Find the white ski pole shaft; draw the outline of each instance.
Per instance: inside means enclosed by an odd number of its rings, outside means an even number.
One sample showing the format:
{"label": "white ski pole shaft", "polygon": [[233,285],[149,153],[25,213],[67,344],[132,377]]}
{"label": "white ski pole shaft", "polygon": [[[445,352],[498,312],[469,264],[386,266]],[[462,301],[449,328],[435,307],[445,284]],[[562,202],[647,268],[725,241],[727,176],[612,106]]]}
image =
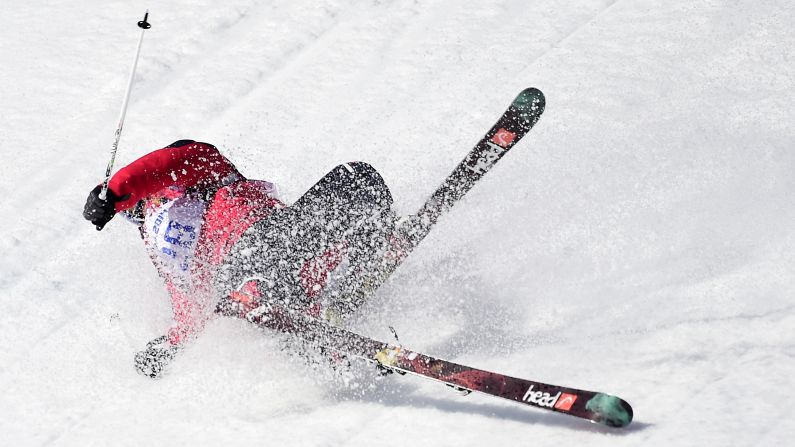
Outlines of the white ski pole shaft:
{"label": "white ski pole shaft", "polygon": [[142,29],[136,51],[133,65],[130,74],[129,80],[123,102],[121,108],[118,124],[115,133],[114,141],[111,150],[111,155],[106,170],[105,176],[99,196],[100,200],[105,200],[107,196],[108,183],[110,179],[119,143],[128,104],[133,83],[138,60],[141,48],[145,30],[152,26],[147,22],[148,16],[148,9],[142,21],[138,21],[138,26]]}

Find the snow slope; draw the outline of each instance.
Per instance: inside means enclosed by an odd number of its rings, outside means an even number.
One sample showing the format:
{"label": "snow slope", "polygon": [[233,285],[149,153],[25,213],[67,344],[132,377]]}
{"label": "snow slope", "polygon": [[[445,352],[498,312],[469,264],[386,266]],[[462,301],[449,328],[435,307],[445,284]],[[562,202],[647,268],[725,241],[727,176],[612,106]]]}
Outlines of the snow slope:
{"label": "snow slope", "polygon": [[[795,398],[795,112],[794,5],[776,0],[567,1],[333,0],[279,2],[183,0],[147,5],[142,2],[57,2],[34,0],[4,4],[0,39],[0,149],[5,166],[0,184],[0,304],[0,445],[288,445],[357,446],[411,442],[420,445],[785,445],[795,431],[786,403]],[[392,324],[407,346],[451,360],[527,378],[618,394],[634,404],[636,420],[620,432],[478,395],[461,397],[438,385],[411,378],[362,379],[365,391],[337,391],[334,379],[281,351],[281,342],[234,321],[216,320],[159,381],[139,377],[132,368],[132,354],[169,327],[170,311],[166,295],[132,227],[116,220],[99,234],[79,216],[86,194],[101,179],[139,30],[134,26],[147,6],[151,15],[119,152],[119,165],[183,137],[216,143],[248,176],[277,181],[286,200],[292,201],[325,172],[342,161],[367,160],[383,173],[403,214],[416,209],[522,88],[535,85],[547,94],[547,110],[537,126],[434,231],[350,326],[369,335],[387,339]]]}

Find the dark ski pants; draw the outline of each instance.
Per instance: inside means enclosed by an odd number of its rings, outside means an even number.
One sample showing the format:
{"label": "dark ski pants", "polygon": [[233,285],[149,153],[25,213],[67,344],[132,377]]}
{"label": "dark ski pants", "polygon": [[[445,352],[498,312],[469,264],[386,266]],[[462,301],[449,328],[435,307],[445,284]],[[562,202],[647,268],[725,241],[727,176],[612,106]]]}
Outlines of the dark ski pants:
{"label": "dark ski pants", "polygon": [[[300,283],[299,272],[306,262],[340,243],[347,244],[348,275],[341,280],[341,288],[352,290],[359,286],[360,272],[368,271],[379,261],[378,257],[385,250],[394,227],[394,215],[391,210],[392,197],[382,178],[372,166],[361,161],[336,166],[290,207],[276,210],[266,218],[252,225],[235,244],[217,275],[216,290],[224,297],[250,279],[257,279],[260,291],[266,293],[268,299],[274,299],[289,307],[302,308],[311,303]],[[340,297],[338,313],[346,315],[362,303],[344,302],[344,297]]]}

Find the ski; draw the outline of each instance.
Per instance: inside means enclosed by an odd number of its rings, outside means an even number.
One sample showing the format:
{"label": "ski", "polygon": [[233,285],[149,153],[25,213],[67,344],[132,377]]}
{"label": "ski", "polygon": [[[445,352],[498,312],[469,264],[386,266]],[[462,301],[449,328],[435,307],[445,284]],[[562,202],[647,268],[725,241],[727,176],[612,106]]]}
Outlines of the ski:
{"label": "ski", "polygon": [[287,333],[314,347],[335,351],[345,356],[359,358],[374,363],[381,369],[402,374],[408,373],[441,382],[464,394],[468,394],[474,391],[505,399],[544,410],[565,414],[610,427],[625,427],[632,421],[633,411],[630,405],[622,399],[608,394],[549,384],[508,376],[471,367],[440,359],[408,349],[398,344],[391,344],[372,339],[308,316],[300,311],[293,311],[274,305],[264,305],[247,313],[246,319],[258,327]]}
{"label": "ski", "polygon": [[426,236],[442,214],[448,211],[512,148],[529,132],[539,119],[545,109],[545,97],[539,89],[527,88],[518,95],[499,119],[457,166],[422,206],[418,212],[412,216],[399,227],[398,231],[409,237],[411,250]]}
{"label": "ski", "polygon": [[416,213],[404,219],[398,224],[392,237],[392,248],[387,253],[379,267],[369,274],[364,286],[351,299],[355,302],[361,302],[377,290],[391,275],[415,247],[424,239],[441,216],[448,211],[509,151],[530,131],[540,118],[545,108],[545,98],[542,92],[535,88],[527,88],[518,95],[499,119],[446,178]]}

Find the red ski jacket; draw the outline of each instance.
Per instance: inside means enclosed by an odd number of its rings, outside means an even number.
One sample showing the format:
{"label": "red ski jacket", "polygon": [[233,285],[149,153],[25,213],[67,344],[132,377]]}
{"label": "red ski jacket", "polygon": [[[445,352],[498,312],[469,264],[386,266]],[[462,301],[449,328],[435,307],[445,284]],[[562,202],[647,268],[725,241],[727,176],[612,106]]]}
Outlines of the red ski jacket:
{"label": "red ski jacket", "polygon": [[[134,207],[142,212],[141,230],[147,249],[171,296],[175,324],[169,332],[171,344],[179,344],[192,334],[200,330],[212,314],[218,297],[214,295],[212,287],[215,272],[240,236],[254,223],[266,217],[276,208],[286,206],[278,200],[274,184],[265,181],[247,180],[213,145],[187,140],[181,140],[165,148],[151,152],[118,171],[109,182],[109,189],[119,197],[130,196],[116,204],[116,212],[127,211]],[[301,272],[302,284],[309,297],[315,297],[325,284],[328,274],[341,260],[339,254],[328,253],[305,264]]]}

